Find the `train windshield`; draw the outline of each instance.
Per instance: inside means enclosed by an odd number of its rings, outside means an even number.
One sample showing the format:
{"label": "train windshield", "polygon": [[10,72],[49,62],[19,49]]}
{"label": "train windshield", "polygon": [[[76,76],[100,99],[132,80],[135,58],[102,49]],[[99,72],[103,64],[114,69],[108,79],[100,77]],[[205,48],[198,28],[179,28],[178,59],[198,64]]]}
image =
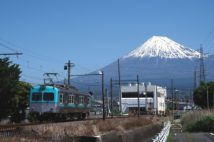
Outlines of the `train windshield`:
{"label": "train windshield", "polygon": [[42,93],[32,93],[32,101],[41,101],[42,99]]}
{"label": "train windshield", "polygon": [[43,96],[43,100],[46,101],[53,101],[54,99],[54,93],[44,93]]}

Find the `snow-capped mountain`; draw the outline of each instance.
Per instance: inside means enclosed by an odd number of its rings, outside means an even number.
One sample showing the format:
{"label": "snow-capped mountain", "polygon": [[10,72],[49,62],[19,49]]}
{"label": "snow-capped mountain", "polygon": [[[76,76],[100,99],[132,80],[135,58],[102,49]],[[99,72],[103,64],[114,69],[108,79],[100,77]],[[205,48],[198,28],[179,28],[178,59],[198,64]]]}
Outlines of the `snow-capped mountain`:
{"label": "snow-capped mountain", "polygon": [[[121,80],[135,80],[137,75],[139,75],[141,81],[168,87],[170,87],[170,82],[173,78],[175,88],[192,88],[194,83],[194,71],[198,64],[200,53],[192,49],[186,47],[166,37],[160,36],[153,36],[140,46],[132,51],[128,54],[124,56],[119,59],[120,62]],[[119,62],[115,61],[99,70],[103,70],[104,72],[105,83],[108,84],[110,79],[118,80],[118,63]],[[210,55],[205,58],[205,64],[207,72],[207,80],[214,80],[214,66],[212,65],[214,62],[214,55]],[[91,77],[89,78],[85,77],[83,78],[76,78],[75,82],[92,84],[95,82],[100,82],[100,77]]]}
{"label": "snow-capped mountain", "polygon": [[188,59],[194,58],[198,58],[200,55],[200,53],[194,50],[189,48],[185,48],[183,45],[179,44],[172,40],[166,37],[162,36],[154,36],[149,39],[143,44],[139,47],[134,50],[127,55],[122,58],[126,58],[133,57],[140,58],[147,57],[151,57],[170,58],[190,58]]}

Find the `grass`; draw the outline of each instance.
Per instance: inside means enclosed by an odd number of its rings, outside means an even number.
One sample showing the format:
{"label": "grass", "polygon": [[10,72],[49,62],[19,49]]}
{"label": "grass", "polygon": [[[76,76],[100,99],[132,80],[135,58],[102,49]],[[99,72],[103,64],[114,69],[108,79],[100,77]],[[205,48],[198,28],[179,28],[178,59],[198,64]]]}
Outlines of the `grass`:
{"label": "grass", "polygon": [[207,116],[202,119],[198,121],[193,124],[191,124],[187,125],[186,130],[186,131],[193,132],[214,132],[214,116]]}
{"label": "grass", "polygon": [[186,131],[192,132],[193,131],[199,131],[206,132],[214,129],[213,122],[214,124],[214,111],[212,110],[199,110],[201,111],[197,111],[189,112],[183,115],[182,120],[181,118],[181,122],[183,126],[183,130]]}
{"label": "grass", "polygon": [[135,127],[143,126],[153,123],[154,120],[153,120],[148,117],[146,118],[147,117],[141,118],[134,117],[130,118],[122,118],[124,119],[119,118],[113,119],[115,120],[109,119],[104,121],[100,120],[96,121],[95,124],[95,125],[100,132],[106,132],[114,130],[120,131],[124,131]]}
{"label": "grass", "polygon": [[165,142],[173,142],[174,134],[171,130],[167,138],[167,141]]}

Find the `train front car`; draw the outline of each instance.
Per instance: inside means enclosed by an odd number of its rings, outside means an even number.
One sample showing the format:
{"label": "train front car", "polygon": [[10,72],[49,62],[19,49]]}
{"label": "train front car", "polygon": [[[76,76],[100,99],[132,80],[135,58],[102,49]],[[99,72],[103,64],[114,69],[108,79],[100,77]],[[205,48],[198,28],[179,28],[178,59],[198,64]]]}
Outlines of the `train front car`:
{"label": "train front car", "polygon": [[55,116],[55,114],[58,110],[58,88],[52,86],[48,86],[43,85],[39,86],[33,86],[35,87],[31,88],[29,100],[30,99],[29,103],[30,105],[30,110],[31,118],[34,119],[51,119],[52,116]]}

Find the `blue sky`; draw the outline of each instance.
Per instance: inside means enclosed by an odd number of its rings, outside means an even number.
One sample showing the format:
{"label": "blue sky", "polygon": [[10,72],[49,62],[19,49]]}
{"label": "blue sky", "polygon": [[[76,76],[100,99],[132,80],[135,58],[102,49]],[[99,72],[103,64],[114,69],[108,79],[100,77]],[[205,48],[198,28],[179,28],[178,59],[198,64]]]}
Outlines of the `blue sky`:
{"label": "blue sky", "polygon": [[81,73],[85,73],[96,70],[114,61],[118,58],[128,53],[140,45],[153,35],[159,35],[166,36],[186,46],[194,49],[198,49],[201,42],[204,46],[205,53],[213,53],[214,43],[214,0],[0,0],[0,43],[6,44],[10,49],[0,46],[0,52],[3,53],[18,51],[24,54],[18,57],[10,57],[14,62],[20,64],[22,71],[22,80],[28,81],[34,83],[41,83],[43,72],[56,72],[60,73],[59,80],[65,77],[66,73],[63,69],[64,63],[70,60],[76,64],[72,71],[73,74]]}

